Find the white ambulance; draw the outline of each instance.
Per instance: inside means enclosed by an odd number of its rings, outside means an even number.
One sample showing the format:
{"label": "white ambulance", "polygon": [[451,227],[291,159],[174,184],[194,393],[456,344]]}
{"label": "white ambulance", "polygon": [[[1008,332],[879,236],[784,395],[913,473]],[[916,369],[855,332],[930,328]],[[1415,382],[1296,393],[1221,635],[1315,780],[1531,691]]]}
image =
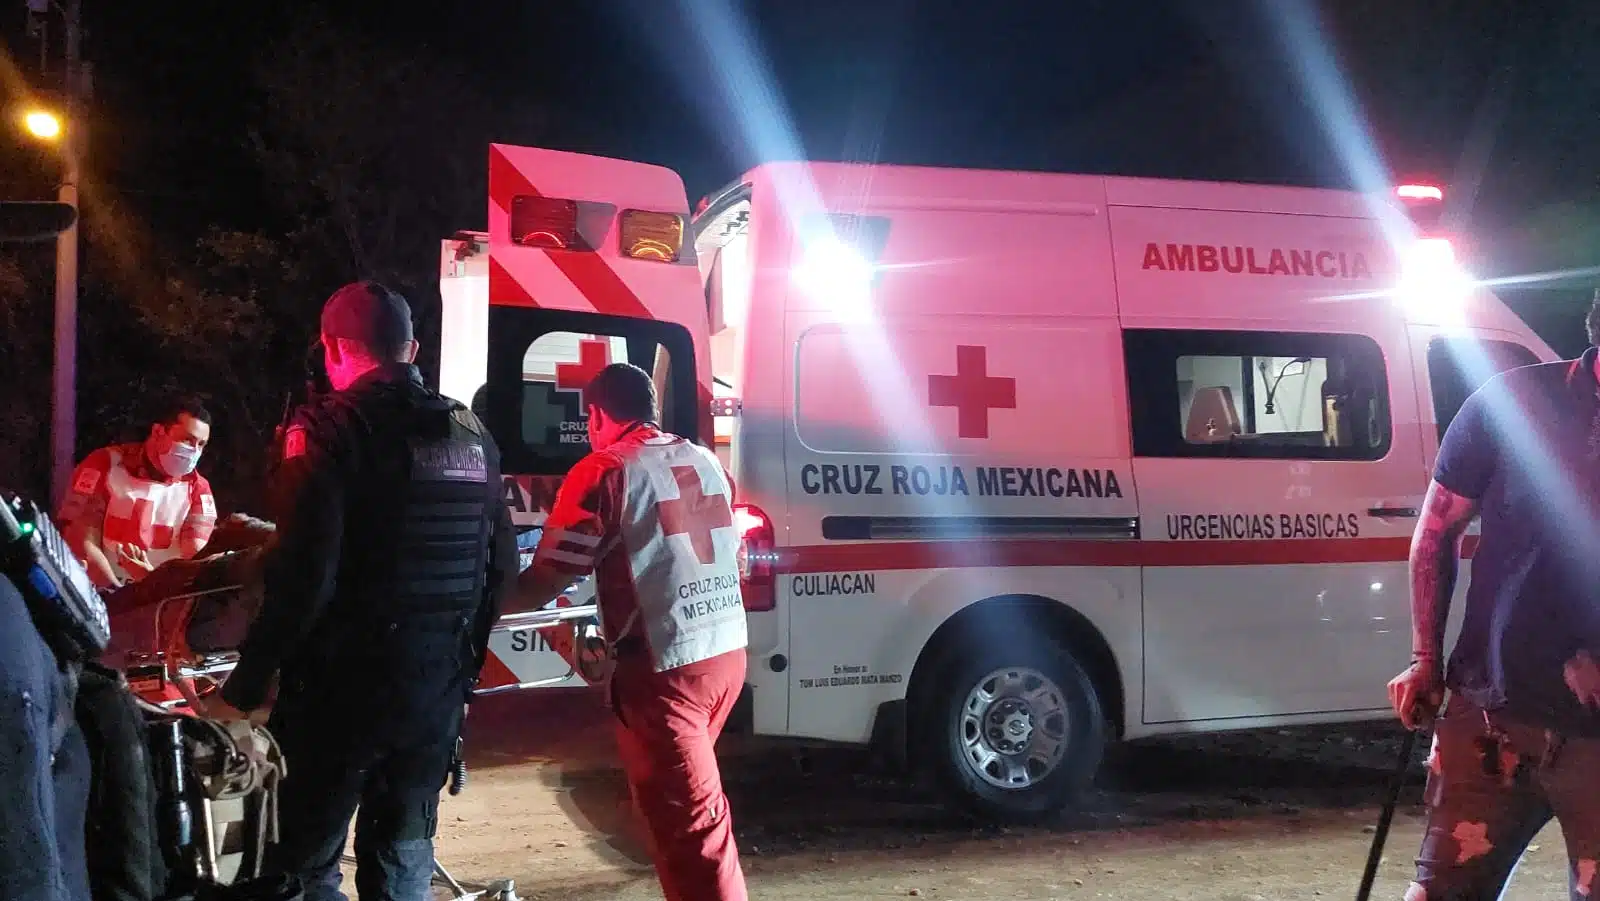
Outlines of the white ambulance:
{"label": "white ambulance", "polygon": [[[1439,189],[1420,185],[1377,196],[1321,190],[1112,177],[783,162],[757,168],[691,214],[678,176],[657,166],[499,144],[490,149],[489,229],[444,242],[442,390],[481,409],[507,457],[508,495],[522,523],[537,526],[563,471],[585,453],[582,390],[587,375],[608,361],[629,360],[656,374],[665,428],[717,446],[736,487],[734,522],[706,520],[695,527],[740,529],[751,640],[745,719],[756,735],[874,746],[941,783],[960,804],[994,819],[1024,819],[1060,808],[1094,773],[1107,742],[1170,734],[1389,718],[1384,684],[1409,658],[1406,552],[1441,433],[1465,397],[1494,372],[1557,355],[1457,264],[1451,243],[1407,214],[1439,206]],[[497,635],[491,676],[499,687],[582,684],[534,633]]]}

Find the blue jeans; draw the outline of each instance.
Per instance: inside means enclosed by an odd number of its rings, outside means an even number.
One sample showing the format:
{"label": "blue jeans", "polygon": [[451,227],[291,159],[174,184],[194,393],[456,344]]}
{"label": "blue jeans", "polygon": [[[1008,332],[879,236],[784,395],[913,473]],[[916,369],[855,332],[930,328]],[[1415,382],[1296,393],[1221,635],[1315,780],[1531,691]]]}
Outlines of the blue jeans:
{"label": "blue jeans", "polygon": [[[89,897],[84,831],[89,788],[88,751],[70,707],[66,683],[56,666],[54,655],[33,625],[24,600],[10,580],[0,575],[0,897],[22,901],[74,901]],[[58,717],[66,717],[70,724],[56,746],[51,726]]]}
{"label": "blue jeans", "polygon": [[281,697],[269,727],[281,745],[288,771],[280,792],[280,840],[269,861],[276,869],[300,876],[307,901],[348,901],[342,892],[339,868],[351,819],[355,817],[356,890],[361,901],[424,901],[429,898],[439,799],[460,725],[460,705],[422,734],[376,741],[349,723],[310,713],[307,700]]}

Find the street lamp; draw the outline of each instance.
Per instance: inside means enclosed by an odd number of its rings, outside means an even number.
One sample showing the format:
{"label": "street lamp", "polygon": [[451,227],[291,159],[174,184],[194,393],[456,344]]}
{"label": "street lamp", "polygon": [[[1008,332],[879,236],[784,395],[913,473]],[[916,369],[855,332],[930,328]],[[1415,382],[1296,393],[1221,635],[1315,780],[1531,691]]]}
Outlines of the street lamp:
{"label": "street lamp", "polygon": [[54,140],[60,137],[62,130],[60,119],[53,113],[43,110],[30,110],[23,116],[23,123],[29,133],[36,137],[47,140]]}
{"label": "street lamp", "polygon": [[56,276],[54,321],[51,442],[52,450],[51,495],[54,503],[64,498],[73,467],[76,435],[76,354],[78,240],[77,221],[79,166],[75,136],[57,115],[43,109],[32,109],[23,114],[23,124],[29,133],[41,139],[57,143],[62,157],[62,177],[58,192],[58,202],[74,209],[73,223],[56,237]]}

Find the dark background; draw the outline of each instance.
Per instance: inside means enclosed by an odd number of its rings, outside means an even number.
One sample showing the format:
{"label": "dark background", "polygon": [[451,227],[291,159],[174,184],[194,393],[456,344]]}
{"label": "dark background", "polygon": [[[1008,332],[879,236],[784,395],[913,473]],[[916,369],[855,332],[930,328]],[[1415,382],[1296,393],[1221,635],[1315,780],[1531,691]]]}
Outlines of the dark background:
{"label": "dark background", "polygon": [[[203,393],[218,417],[216,445],[204,464],[227,508],[254,503],[260,459],[324,297],[340,283],[363,275],[391,280],[409,294],[425,330],[436,320],[437,241],[457,229],[484,227],[486,142],[528,143],[666,164],[683,174],[693,201],[764,159],[800,157],[1364,187],[1419,173],[1447,181],[1452,225],[1473,237],[1473,270],[1490,277],[1564,271],[1600,265],[1600,17],[1586,0],[1146,0],[1141,3],[914,0],[642,0],[404,5],[353,0],[320,4],[164,4],[84,0],[84,58],[93,63],[94,97],[87,113],[80,341],[79,453],[143,428],[146,401],[172,388]],[[0,480],[38,489],[47,477],[51,255],[48,243],[0,255],[0,358],[11,375],[0,399]],[[60,15],[47,16],[48,58],[27,34],[24,0],[0,0],[8,128],[0,129],[0,183],[8,200],[51,197],[56,159],[14,127],[19,106],[59,78]],[[1592,276],[1582,273],[1499,290],[1558,351],[1579,351]]]}

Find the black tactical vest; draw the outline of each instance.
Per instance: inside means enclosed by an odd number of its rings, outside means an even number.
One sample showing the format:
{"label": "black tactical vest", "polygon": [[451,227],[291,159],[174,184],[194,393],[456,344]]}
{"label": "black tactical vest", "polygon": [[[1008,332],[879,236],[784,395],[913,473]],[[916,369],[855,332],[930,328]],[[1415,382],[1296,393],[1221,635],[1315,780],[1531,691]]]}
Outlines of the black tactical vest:
{"label": "black tactical vest", "polygon": [[314,656],[338,668],[340,683],[359,682],[403,697],[421,691],[434,698],[448,687],[455,691],[469,675],[474,656],[471,644],[472,625],[485,596],[493,506],[499,495],[499,466],[483,425],[466,407],[426,389],[414,378],[376,381],[326,400],[346,433],[345,523],[334,599],[313,639],[318,646]]}

